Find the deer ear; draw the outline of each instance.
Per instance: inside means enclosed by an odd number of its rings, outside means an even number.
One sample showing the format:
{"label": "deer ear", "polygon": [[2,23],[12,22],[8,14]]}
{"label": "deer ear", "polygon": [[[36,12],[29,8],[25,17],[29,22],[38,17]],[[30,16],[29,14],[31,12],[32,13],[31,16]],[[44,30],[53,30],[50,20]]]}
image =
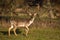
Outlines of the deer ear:
{"label": "deer ear", "polygon": [[33,14],[36,15],[38,13]]}
{"label": "deer ear", "polygon": [[27,12],[29,15],[30,17],[32,14],[32,13],[28,11]]}
{"label": "deer ear", "polygon": [[33,14],[29,13],[30,16]]}

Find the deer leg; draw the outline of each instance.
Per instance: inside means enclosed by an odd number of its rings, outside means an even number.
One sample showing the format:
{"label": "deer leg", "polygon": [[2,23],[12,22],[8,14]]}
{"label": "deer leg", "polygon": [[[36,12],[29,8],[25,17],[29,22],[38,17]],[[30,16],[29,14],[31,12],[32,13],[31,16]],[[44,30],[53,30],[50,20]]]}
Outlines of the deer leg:
{"label": "deer leg", "polygon": [[10,32],[13,27],[14,26],[11,26],[8,31],[9,36],[10,36]]}
{"label": "deer leg", "polygon": [[29,29],[30,28],[26,27],[26,36],[27,36]]}
{"label": "deer leg", "polygon": [[17,36],[16,29],[17,29],[16,27],[13,29],[15,36]]}

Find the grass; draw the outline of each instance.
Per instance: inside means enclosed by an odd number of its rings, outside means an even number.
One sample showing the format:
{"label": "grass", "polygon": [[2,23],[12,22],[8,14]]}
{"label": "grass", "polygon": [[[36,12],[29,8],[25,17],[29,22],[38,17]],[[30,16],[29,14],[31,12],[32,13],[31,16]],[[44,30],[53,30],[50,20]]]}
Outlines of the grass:
{"label": "grass", "polygon": [[[0,26],[0,40],[60,40],[60,25],[58,25],[60,23],[60,19],[58,20],[57,18],[56,20],[52,20],[52,19],[51,20],[50,19],[44,20],[44,19],[39,21],[40,22],[42,21],[42,23],[50,25],[48,23],[49,23],[49,20],[53,23],[52,25],[55,24],[56,25],[56,27],[50,26],[49,27],[47,26],[47,27],[44,26],[43,28],[40,24],[40,23],[37,23],[37,22],[33,23],[33,25],[31,25],[31,27],[29,27],[31,29],[29,30],[28,36],[23,35],[25,34],[25,31],[24,28],[19,28],[19,30],[17,30],[17,34],[18,34],[18,36],[16,36],[14,35],[13,31],[11,31],[11,36],[10,37],[8,36],[8,28],[1,28],[1,26]],[[47,21],[48,23],[45,23]],[[34,20],[37,21],[37,20]],[[56,22],[56,24],[55,23]],[[35,24],[36,23],[36,25]],[[39,24],[39,25],[38,25]]]}
{"label": "grass", "polygon": [[18,36],[15,36],[15,35],[11,33],[11,34],[10,38],[7,34],[2,34],[5,32],[7,32],[7,29],[0,28],[0,40],[60,40],[60,30],[58,28],[54,28],[54,29],[50,27],[46,28],[41,28],[31,27],[29,32],[28,36],[24,36],[23,34],[25,33],[23,29],[24,28],[20,28],[18,32]]}

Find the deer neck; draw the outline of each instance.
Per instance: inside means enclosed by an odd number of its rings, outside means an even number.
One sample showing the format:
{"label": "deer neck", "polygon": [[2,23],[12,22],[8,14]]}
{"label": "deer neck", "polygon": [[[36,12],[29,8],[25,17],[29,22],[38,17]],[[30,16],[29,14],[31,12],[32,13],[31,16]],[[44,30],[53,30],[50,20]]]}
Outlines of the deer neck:
{"label": "deer neck", "polygon": [[30,25],[34,22],[35,18],[35,17],[34,15],[30,21],[29,20],[29,25]]}

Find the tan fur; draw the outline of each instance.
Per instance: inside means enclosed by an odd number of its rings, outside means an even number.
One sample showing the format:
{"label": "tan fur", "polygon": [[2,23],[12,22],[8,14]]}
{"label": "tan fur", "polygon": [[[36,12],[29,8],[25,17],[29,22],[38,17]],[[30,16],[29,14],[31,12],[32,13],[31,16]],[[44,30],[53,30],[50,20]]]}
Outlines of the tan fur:
{"label": "tan fur", "polygon": [[23,21],[18,21],[12,20],[10,21],[11,25],[11,27],[10,27],[8,32],[10,37],[10,32],[12,28],[13,30],[15,35],[17,36],[16,32],[15,32],[17,28],[21,27],[25,27],[26,29],[26,36],[27,36],[29,29],[28,27],[32,24],[34,20],[37,13],[34,13],[33,17],[32,18],[32,19],[27,22],[28,21],[21,22]]}

